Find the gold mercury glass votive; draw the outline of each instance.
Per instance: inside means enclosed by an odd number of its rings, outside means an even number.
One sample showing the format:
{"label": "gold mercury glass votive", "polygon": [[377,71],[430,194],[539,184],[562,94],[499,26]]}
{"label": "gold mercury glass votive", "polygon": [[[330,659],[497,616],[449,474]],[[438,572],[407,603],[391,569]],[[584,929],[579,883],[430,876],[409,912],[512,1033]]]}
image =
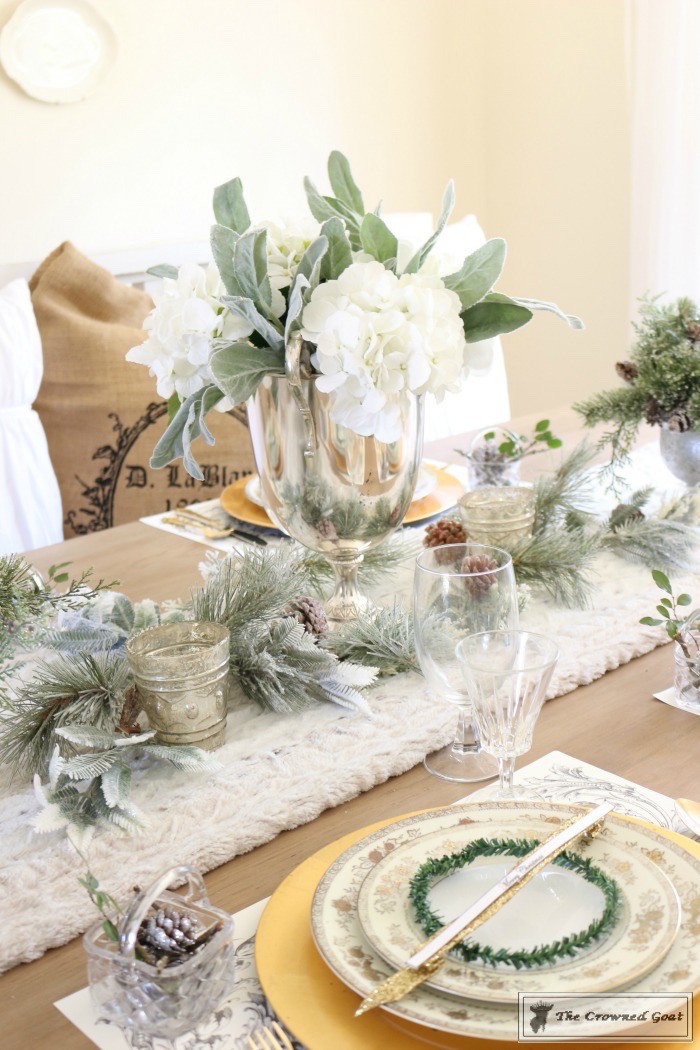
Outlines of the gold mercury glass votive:
{"label": "gold mercury glass votive", "polygon": [[225,737],[229,665],[229,629],[217,623],[185,621],[162,625],[146,630],[127,641],[127,655],[150,725],[156,732],[156,740],[163,744],[193,745],[206,750],[212,750],[222,745]]}
{"label": "gold mercury glass votive", "polygon": [[487,486],[467,492],[458,502],[464,527],[470,542],[488,544],[509,550],[532,535],[535,516],[535,502],[533,489],[523,486]]}

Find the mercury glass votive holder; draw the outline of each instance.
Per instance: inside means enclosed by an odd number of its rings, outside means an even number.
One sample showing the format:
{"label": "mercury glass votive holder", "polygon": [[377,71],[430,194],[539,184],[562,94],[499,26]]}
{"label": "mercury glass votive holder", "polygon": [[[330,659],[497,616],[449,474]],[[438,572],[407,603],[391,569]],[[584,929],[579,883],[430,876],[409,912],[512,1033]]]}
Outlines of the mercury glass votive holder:
{"label": "mercury glass votive holder", "polygon": [[130,639],[126,646],[129,663],[151,727],[156,731],[156,740],[161,744],[193,745],[206,750],[212,750],[224,744],[229,681],[229,630],[218,623],[186,621],[162,625],[148,629]]}
{"label": "mercury glass votive holder", "polygon": [[470,542],[492,545],[509,550],[532,535],[535,517],[535,499],[533,490],[525,486],[486,486],[466,493],[458,502],[463,524]]}

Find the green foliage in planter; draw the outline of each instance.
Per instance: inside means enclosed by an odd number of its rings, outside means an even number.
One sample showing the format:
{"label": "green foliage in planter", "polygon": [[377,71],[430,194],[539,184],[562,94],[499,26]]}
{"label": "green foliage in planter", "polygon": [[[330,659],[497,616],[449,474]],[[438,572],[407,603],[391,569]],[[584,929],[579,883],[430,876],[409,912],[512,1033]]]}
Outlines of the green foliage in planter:
{"label": "green foliage in planter", "polygon": [[627,385],[616,389],[600,392],[573,406],[582,415],[586,425],[592,427],[602,423],[612,424],[612,428],[603,435],[599,445],[610,445],[613,462],[624,459],[631,450],[642,422],[664,426],[677,431],[700,428],[700,307],[687,297],[664,305],[649,297],[642,300],[640,307],[640,321],[634,325],[636,337],[629,360],[616,363],[616,370]]}

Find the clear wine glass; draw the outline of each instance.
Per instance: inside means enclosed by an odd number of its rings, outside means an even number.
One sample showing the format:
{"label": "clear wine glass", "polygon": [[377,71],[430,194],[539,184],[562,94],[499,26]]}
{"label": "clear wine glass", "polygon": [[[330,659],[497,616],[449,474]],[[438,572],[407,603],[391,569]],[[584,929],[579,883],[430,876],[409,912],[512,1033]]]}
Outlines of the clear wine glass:
{"label": "clear wine glass", "polygon": [[497,774],[497,764],[495,758],[482,750],[477,730],[472,724],[471,699],[456,652],[457,644],[468,635],[490,630],[518,628],[517,590],[511,556],[507,551],[487,545],[466,543],[446,545],[426,550],[417,557],[414,587],[414,628],[418,660],[431,692],[438,698],[448,700],[459,707],[459,716],[455,738],[451,745],[426,757],[423,764],[431,774],[448,781],[471,782],[489,779]]}
{"label": "clear wine glass", "polygon": [[512,784],[516,757],[531,750],[534,727],[544,702],[548,685],[558,657],[558,647],[549,637],[531,632],[515,630],[486,632],[472,635],[459,642],[455,651],[461,664],[465,683],[472,698],[474,719],[483,749],[498,759],[499,769],[499,788],[496,798],[514,798],[520,794]]}

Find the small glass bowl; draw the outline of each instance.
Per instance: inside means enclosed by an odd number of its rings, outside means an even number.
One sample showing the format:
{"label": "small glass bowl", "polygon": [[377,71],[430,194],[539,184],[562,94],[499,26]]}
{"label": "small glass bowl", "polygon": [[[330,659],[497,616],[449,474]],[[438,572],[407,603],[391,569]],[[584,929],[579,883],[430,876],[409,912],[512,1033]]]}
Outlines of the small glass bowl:
{"label": "small glass bowl", "polygon": [[[208,1018],[229,994],[234,984],[236,963],[233,920],[230,915],[210,905],[201,876],[186,866],[180,866],[163,873],[148,889],[135,898],[125,917],[118,942],[108,939],[100,920],[84,934],[83,942],[88,958],[88,975],[91,997],[99,1020],[144,1034],[171,1039],[190,1031]],[[216,922],[220,927],[200,950],[181,963],[160,969],[135,958],[135,942],[139,926],[153,904],[195,914],[205,928]],[[185,877],[189,880],[189,891],[184,897],[167,891],[166,886]]]}
{"label": "small glass bowl", "polygon": [[532,535],[535,517],[535,501],[533,489],[525,486],[488,486],[467,492],[458,502],[462,520],[470,542],[488,544],[509,550]]}
{"label": "small glass bowl", "polygon": [[499,446],[504,442],[513,442],[517,447],[519,440],[518,435],[512,431],[500,426],[493,426],[481,430],[474,438],[470,446],[468,455],[470,474],[470,485],[471,489],[496,486],[509,486],[518,485],[520,481],[521,458],[499,451]]}

